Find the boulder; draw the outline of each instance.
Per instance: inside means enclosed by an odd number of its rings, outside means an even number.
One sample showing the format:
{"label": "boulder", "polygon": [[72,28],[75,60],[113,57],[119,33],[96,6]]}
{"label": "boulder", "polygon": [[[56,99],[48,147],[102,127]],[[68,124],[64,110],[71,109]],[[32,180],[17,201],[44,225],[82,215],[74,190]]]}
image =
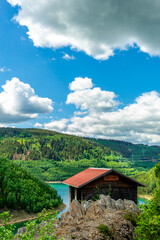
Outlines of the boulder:
{"label": "boulder", "polygon": [[97,202],[97,204],[102,206],[106,208],[114,211],[115,210],[116,210],[115,202],[117,202],[108,195],[106,196],[101,194],[100,197],[100,198]]}
{"label": "boulder", "polygon": [[86,209],[86,216],[89,216],[94,215],[92,216],[100,215],[104,213],[104,207],[100,205],[99,206],[96,202],[92,204]]}
{"label": "boulder", "polygon": [[81,202],[81,206],[82,206],[85,212],[86,212],[87,208],[91,206],[93,202],[92,200],[88,200],[88,201],[85,200]]}
{"label": "boulder", "polygon": [[115,206],[117,210],[124,210],[125,209],[125,205],[123,200],[121,199],[117,199],[119,200],[115,201]]}
{"label": "boulder", "polygon": [[84,217],[85,212],[82,206],[79,202],[80,201],[74,200],[73,200],[68,211],[68,213],[72,216],[73,220],[75,218],[79,218],[77,219]]}
{"label": "boulder", "polygon": [[18,234],[21,235],[26,232],[26,227],[22,227],[18,229],[17,236]]}

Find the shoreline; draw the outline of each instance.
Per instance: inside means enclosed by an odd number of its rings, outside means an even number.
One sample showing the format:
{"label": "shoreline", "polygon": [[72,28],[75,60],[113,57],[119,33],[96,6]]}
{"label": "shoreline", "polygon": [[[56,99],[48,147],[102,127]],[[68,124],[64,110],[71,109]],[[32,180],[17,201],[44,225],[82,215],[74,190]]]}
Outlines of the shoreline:
{"label": "shoreline", "polygon": [[52,184],[57,183],[63,183],[63,181],[45,181],[46,183],[50,184],[54,183]]}
{"label": "shoreline", "polygon": [[[38,213],[31,213],[36,216],[30,216],[26,211],[25,214],[26,216],[27,214],[29,215],[25,218],[20,219],[16,220],[16,218],[14,221],[14,217],[16,216],[12,215],[12,217],[8,223],[7,221],[7,225],[12,224],[24,223],[25,222],[36,219],[38,217]],[[56,208],[51,212],[56,212],[58,213],[62,211],[66,208],[66,204],[62,203],[59,207],[60,208]],[[0,226],[3,226],[2,222],[1,224],[0,222]],[[48,212],[50,211],[49,209]]]}
{"label": "shoreline", "polygon": [[149,201],[153,198],[151,195],[147,195],[139,194],[138,197],[143,198]]}

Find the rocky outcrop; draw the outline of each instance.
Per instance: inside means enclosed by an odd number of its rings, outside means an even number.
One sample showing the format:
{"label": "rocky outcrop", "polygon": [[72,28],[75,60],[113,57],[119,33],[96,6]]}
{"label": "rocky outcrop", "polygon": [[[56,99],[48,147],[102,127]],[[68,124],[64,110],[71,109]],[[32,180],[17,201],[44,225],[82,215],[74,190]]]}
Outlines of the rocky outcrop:
{"label": "rocky outcrop", "polygon": [[[120,240],[133,240],[135,236],[133,224],[129,221],[124,218],[124,215],[129,212],[135,214],[139,214],[140,211],[137,206],[133,201],[125,200],[120,199],[116,201],[109,196],[100,195],[100,199],[94,202],[90,201],[84,201],[80,204],[77,200],[73,200],[68,211],[62,214],[60,218],[56,221],[55,226],[55,234],[57,235],[57,239],[60,239],[61,236],[63,236],[63,240],[70,240],[74,239],[79,240],[105,240],[109,239]],[[108,226],[112,233],[112,236],[106,235],[101,233],[97,228],[101,225]],[[22,228],[18,232],[20,235],[26,231],[26,228]],[[40,228],[45,225],[45,221],[40,224]],[[38,237],[34,239],[39,239]]]}
{"label": "rocky outcrop", "polygon": [[[68,212],[62,214],[59,220],[57,220],[55,232],[58,236],[63,236],[65,240],[69,240],[73,239],[80,240],[103,240],[107,239],[124,240],[130,240],[134,239],[135,234],[134,233],[134,227],[130,221],[125,220],[124,216],[126,212],[130,212],[136,214],[138,214],[140,211],[137,206],[133,201],[125,200],[120,199],[116,201],[109,196],[100,195],[100,199],[95,202],[89,201],[84,201],[80,204],[78,201],[74,200],[71,204]],[[98,226],[105,225],[109,227],[113,233],[112,237],[107,236],[99,232]]]}

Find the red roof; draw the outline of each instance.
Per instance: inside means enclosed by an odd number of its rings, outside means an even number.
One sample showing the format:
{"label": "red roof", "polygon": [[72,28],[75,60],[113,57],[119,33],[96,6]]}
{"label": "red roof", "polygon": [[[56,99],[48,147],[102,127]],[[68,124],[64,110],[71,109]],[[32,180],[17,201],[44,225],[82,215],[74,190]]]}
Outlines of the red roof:
{"label": "red roof", "polygon": [[90,168],[89,168],[69,178],[62,182],[70,186],[76,187],[77,188],[81,187],[94,180],[95,179],[99,178],[102,175],[106,173],[112,169]]}

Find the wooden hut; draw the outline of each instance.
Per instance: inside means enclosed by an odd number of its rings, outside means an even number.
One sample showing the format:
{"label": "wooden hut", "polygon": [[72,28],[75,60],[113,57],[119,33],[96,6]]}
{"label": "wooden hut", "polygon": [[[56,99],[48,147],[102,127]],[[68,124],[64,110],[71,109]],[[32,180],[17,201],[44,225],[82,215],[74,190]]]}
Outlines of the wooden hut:
{"label": "wooden hut", "polygon": [[119,172],[112,169],[100,168],[89,168],[65,180],[63,183],[69,185],[69,197],[70,203],[73,199],[82,200],[96,199],[100,194],[109,195],[115,200],[122,199],[132,200],[133,201],[137,204],[137,187],[144,187],[146,186],[137,181]]}

